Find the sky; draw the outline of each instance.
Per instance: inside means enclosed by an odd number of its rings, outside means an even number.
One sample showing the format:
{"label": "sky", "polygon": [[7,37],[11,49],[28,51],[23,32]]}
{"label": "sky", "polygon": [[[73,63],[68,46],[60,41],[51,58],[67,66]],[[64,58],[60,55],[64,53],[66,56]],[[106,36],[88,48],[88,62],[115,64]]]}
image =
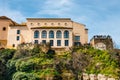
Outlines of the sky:
{"label": "sky", "polygon": [[89,30],[89,40],[95,35],[110,35],[113,39],[114,44],[115,42],[116,47],[119,47],[120,49],[120,0],[0,0],[0,16],[6,16],[19,23],[27,21],[26,20],[26,18],[71,18],[73,21],[81,23],[86,25],[86,29],[87,27]]}

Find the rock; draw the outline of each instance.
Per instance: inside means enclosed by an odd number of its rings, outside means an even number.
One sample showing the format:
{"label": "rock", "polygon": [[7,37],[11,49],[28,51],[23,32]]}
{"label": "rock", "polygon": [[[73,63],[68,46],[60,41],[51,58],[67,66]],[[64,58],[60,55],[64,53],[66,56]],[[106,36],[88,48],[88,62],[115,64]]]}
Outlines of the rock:
{"label": "rock", "polygon": [[97,80],[97,76],[95,74],[91,74],[89,75],[90,79],[91,80]]}
{"label": "rock", "polygon": [[85,73],[83,73],[83,80],[89,80],[89,75]]}
{"label": "rock", "polygon": [[109,78],[106,80],[116,80],[113,78]]}
{"label": "rock", "polygon": [[98,80],[107,80],[107,77],[105,75],[99,74],[98,73],[98,78],[97,76]]}

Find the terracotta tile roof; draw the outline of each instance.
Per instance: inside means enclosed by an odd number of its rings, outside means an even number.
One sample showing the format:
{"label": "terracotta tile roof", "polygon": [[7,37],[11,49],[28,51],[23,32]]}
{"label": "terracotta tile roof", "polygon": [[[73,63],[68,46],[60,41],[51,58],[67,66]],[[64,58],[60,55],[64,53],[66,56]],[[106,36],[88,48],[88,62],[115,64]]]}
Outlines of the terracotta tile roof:
{"label": "terracotta tile roof", "polygon": [[74,29],[71,27],[64,27],[58,26],[54,27],[50,26],[43,26],[41,27],[33,27],[30,29]]}

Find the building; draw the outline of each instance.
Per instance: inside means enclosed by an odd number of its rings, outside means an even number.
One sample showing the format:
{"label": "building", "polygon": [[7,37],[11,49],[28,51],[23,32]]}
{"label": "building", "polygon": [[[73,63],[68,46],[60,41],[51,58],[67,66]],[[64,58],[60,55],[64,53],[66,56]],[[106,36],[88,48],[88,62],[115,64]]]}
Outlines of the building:
{"label": "building", "polygon": [[22,43],[30,43],[41,44],[49,42],[52,48],[61,48],[72,47],[74,45],[83,45],[87,43],[88,43],[88,29],[85,28],[85,25],[72,21],[70,18],[27,18],[27,21],[25,23],[19,24],[4,16],[1,16],[0,19],[0,43],[5,45],[4,46],[4,47],[9,48],[16,48],[17,46],[18,45]]}
{"label": "building", "polygon": [[105,36],[101,35],[95,35],[90,41],[91,46],[92,46],[97,49],[104,50],[112,50],[113,48],[113,43],[112,39],[109,35],[107,36],[103,35]]}
{"label": "building", "polygon": [[3,46],[3,48],[7,46],[8,38],[7,40],[8,36],[8,32],[10,25],[14,25],[17,24],[17,23],[13,21],[9,18],[5,16],[0,16],[0,48],[2,48]]}

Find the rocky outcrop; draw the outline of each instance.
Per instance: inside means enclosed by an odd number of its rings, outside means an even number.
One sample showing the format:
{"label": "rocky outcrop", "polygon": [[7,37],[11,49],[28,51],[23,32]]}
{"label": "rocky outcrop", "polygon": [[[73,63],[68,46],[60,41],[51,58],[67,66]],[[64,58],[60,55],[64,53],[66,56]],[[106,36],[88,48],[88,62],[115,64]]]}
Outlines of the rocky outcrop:
{"label": "rocky outcrop", "polygon": [[83,80],[115,80],[115,78],[111,78],[106,76],[102,74],[94,75],[96,74],[91,74],[83,73]]}

